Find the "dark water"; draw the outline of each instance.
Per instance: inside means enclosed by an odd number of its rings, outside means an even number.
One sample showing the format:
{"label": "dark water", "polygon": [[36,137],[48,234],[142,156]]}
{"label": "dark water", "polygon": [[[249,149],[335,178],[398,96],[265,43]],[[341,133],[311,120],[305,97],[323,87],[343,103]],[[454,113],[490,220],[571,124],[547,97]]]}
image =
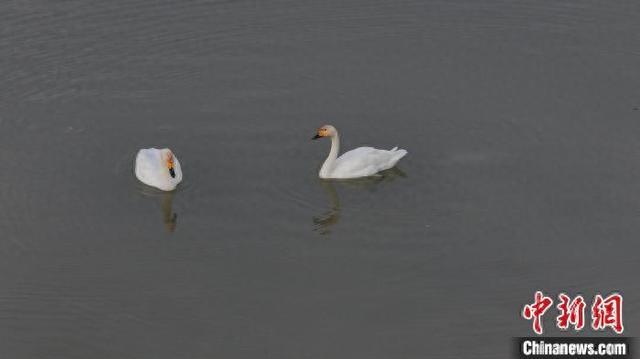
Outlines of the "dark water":
{"label": "dark water", "polygon": [[[0,239],[0,348],[6,358],[492,358],[509,356],[512,336],[531,335],[531,324],[518,316],[537,288],[552,296],[562,291],[587,297],[619,289],[624,296],[625,335],[636,336],[640,309],[640,236],[640,5],[635,1],[255,1],[70,1],[10,0],[0,3]],[[332,123],[341,131],[344,149],[366,144],[386,148],[398,145],[410,151],[399,168],[375,179],[323,183],[316,174],[330,144],[309,141],[318,125]],[[133,176],[133,157],[139,147],[170,146],[180,158],[186,179],[175,193],[163,194],[144,187]],[[546,331],[553,335],[553,312],[545,316]]]}

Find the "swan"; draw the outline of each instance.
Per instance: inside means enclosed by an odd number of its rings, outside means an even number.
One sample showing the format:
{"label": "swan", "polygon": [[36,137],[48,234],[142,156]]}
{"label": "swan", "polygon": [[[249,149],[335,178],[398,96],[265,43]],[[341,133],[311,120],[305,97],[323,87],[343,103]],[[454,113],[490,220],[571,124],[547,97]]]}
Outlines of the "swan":
{"label": "swan", "polygon": [[137,154],[135,164],[135,175],[141,182],[164,191],[171,191],[175,189],[177,185],[182,181],[182,173],[180,163],[177,158],[170,149],[166,148],[161,149],[151,148],[146,149],[140,149]]}
{"label": "swan", "polygon": [[313,140],[325,137],[331,138],[331,149],[329,154],[319,172],[319,178],[327,178],[344,179],[371,176],[381,171],[394,167],[399,160],[407,154],[406,150],[395,147],[390,150],[383,150],[370,147],[360,147],[347,152],[338,157],[340,143],[338,132],[334,126],[326,125],[318,129],[316,135],[312,138]]}

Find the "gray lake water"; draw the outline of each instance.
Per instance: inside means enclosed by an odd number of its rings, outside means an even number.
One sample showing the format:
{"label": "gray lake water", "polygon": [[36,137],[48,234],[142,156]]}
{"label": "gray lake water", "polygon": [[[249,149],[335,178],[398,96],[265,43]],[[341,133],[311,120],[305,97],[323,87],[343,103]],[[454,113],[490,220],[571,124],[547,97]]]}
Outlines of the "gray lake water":
{"label": "gray lake water", "polygon": [[[512,337],[531,335],[531,323],[519,317],[523,305],[533,301],[533,292],[583,294],[589,304],[594,294],[620,291],[624,296],[625,336],[637,335],[640,316],[640,236],[640,4],[636,1],[293,1],[79,1],[6,0],[0,3],[0,343],[2,358],[416,358],[509,357]],[[328,141],[309,141],[318,126],[330,122],[340,130],[344,150],[363,145],[389,148],[398,145],[410,151],[397,168],[379,177],[353,181],[320,181],[316,174],[329,149]],[[181,161],[185,179],[175,193],[161,193],[138,183],[133,174],[133,159],[138,148],[170,146]],[[557,334],[551,310],[544,321],[546,334]]]}

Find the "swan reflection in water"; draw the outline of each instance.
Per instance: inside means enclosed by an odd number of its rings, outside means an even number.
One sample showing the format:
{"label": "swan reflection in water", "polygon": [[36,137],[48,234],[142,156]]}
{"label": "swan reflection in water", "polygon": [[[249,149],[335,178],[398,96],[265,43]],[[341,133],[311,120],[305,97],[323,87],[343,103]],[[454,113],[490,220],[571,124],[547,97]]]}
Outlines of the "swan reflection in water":
{"label": "swan reflection in water", "polygon": [[335,186],[339,186],[372,191],[379,185],[383,183],[389,183],[400,177],[404,178],[408,177],[403,171],[396,167],[384,171],[375,176],[366,177],[362,178],[341,180],[323,179],[318,180],[321,186],[325,192],[328,200],[328,210],[319,215],[313,217],[314,231],[322,235],[327,235],[331,233],[332,227],[336,225],[340,220],[341,205],[339,196]]}
{"label": "swan reflection in water", "polygon": [[176,228],[177,224],[177,214],[173,210],[173,199],[176,191],[172,191],[166,192],[157,190],[148,186],[142,185],[140,192],[145,196],[160,201],[160,205],[163,223],[165,228],[168,232],[174,232]]}
{"label": "swan reflection in water", "polygon": [[332,226],[339,222],[340,216],[340,201],[332,180],[319,179],[320,183],[327,195],[329,203],[329,209],[320,215],[313,217],[314,230],[323,235],[329,234]]}
{"label": "swan reflection in water", "polygon": [[167,231],[174,232],[176,228],[177,222],[177,214],[173,212],[172,207],[174,192],[165,192],[163,194],[161,206],[162,210],[163,220],[164,225]]}

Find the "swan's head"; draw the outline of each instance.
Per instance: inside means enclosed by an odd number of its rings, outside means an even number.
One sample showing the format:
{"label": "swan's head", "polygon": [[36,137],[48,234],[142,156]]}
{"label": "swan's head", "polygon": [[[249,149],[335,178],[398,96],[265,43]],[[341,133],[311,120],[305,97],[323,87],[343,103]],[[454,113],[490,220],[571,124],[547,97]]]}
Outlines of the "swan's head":
{"label": "swan's head", "polygon": [[176,175],[174,168],[174,156],[172,152],[168,149],[164,149],[166,150],[163,150],[161,155],[162,157],[162,161],[164,165],[167,169],[171,177],[175,179]]}
{"label": "swan's head", "polygon": [[325,137],[332,137],[336,135],[337,134],[337,130],[333,126],[329,125],[324,125],[318,129],[316,135],[311,139],[317,139]]}

